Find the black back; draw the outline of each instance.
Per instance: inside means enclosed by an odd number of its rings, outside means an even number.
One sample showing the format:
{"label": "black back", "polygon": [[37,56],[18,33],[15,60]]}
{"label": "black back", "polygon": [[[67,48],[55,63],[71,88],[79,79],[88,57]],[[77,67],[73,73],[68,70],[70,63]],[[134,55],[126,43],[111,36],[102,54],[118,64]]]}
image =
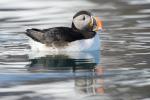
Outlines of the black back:
{"label": "black back", "polygon": [[[53,44],[61,46],[62,44],[62,46],[67,43],[70,42],[76,41],[77,40],[86,39],[88,38],[84,36],[82,32],[72,29],[74,28],[62,27],[53,27],[55,28],[43,29],[45,30],[33,29],[27,29],[26,35],[28,35],[30,37],[34,40],[38,42],[40,42],[49,46]],[[94,32],[89,33],[92,34],[89,38],[90,38],[94,37],[96,33]]]}

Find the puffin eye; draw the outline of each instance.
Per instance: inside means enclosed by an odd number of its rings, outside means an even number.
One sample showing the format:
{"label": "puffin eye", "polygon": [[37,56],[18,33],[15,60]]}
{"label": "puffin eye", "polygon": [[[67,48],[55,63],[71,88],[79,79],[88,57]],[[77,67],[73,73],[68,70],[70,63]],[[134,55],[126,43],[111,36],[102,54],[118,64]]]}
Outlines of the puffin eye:
{"label": "puffin eye", "polygon": [[83,20],[87,19],[85,18],[87,17],[83,16]]}

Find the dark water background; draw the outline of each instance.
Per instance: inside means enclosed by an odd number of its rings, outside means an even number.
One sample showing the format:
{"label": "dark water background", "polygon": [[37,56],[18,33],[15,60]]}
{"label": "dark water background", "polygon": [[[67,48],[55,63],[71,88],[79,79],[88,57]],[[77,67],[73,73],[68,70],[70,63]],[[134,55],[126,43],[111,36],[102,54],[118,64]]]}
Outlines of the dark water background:
{"label": "dark water background", "polygon": [[[70,100],[150,100],[150,29],[150,0],[1,0],[0,3],[0,100]],[[87,52],[82,53],[76,52],[77,53],[54,54],[43,56],[35,54],[34,58],[32,54],[29,58],[29,49],[28,38],[22,33],[28,28],[45,28],[57,26],[71,26],[72,15],[81,9],[90,10],[104,21],[105,32],[101,33],[101,51]]]}

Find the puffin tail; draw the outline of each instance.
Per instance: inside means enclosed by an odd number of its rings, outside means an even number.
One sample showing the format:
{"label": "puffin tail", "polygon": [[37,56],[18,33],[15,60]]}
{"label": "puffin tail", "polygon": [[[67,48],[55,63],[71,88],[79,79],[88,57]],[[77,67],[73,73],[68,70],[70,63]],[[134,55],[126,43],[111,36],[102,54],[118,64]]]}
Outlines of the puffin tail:
{"label": "puffin tail", "polygon": [[37,29],[27,29],[25,33],[27,36],[38,42],[42,42],[44,34],[41,30]]}

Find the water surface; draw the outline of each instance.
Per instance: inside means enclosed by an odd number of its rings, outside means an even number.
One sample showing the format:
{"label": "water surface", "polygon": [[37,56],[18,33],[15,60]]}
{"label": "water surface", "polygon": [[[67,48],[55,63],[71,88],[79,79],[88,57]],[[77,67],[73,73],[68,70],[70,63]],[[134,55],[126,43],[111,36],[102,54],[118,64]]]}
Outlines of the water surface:
{"label": "water surface", "polygon": [[[86,100],[150,100],[150,60],[149,62],[150,54],[150,4],[150,0],[78,0],[54,0],[56,1],[48,0],[1,0],[0,3],[0,71],[0,94],[1,100],[25,100]],[[46,28],[58,26],[71,26],[72,16],[81,9],[93,11],[91,12],[100,17],[104,22],[105,31],[103,33],[99,33],[101,40],[101,51],[85,52],[73,52],[58,54],[54,54],[30,52],[29,47],[28,38],[23,34],[27,28]]]}

